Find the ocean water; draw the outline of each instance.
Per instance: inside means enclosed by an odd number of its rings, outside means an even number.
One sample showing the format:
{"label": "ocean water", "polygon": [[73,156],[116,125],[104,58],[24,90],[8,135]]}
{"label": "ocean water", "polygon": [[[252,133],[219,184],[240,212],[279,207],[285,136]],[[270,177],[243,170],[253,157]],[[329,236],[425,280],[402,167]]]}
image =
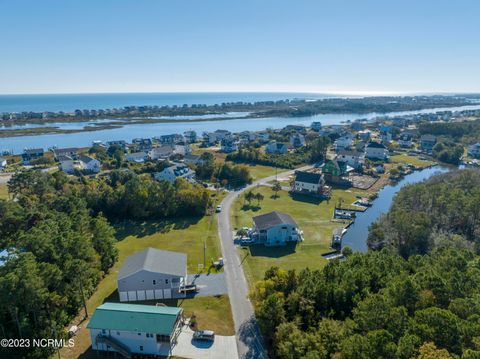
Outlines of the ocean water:
{"label": "ocean water", "polygon": [[320,98],[333,97],[333,95],[323,94],[299,93],[264,93],[230,92],[226,93],[208,92],[203,93],[113,93],[91,94],[46,94],[24,95],[0,95],[0,113],[5,112],[18,112],[27,111],[40,112],[47,111],[56,112],[60,111],[69,112],[79,109],[104,109],[121,108],[127,106],[155,105],[162,106],[166,105],[201,104],[211,105],[226,102],[235,102],[239,101],[248,102],[279,100],[300,98],[305,99],[316,99]]}

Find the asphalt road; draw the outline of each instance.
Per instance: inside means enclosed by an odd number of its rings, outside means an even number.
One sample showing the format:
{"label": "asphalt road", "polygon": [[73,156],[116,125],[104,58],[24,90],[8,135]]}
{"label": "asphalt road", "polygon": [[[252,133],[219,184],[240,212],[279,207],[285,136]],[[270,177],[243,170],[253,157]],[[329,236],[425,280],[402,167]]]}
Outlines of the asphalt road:
{"label": "asphalt road", "polygon": [[[248,286],[241,263],[239,256],[234,245],[232,227],[230,221],[230,212],[231,206],[237,196],[243,192],[256,186],[274,180],[276,176],[274,175],[254,182],[250,185],[239,190],[230,192],[221,203],[222,207],[222,211],[218,214],[218,230],[221,241],[222,253],[224,260],[224,268],[226,276],[228,294],[230,299],[235,327],[238,352],[240,358],[259,359],[267,357],[259,327],[256,321],[252,304],[248,297]],[[279,173],[277,177],[284,177],[292,174],[295,170]],[[308,166],[296,170],[304,170],[312,166]]]}

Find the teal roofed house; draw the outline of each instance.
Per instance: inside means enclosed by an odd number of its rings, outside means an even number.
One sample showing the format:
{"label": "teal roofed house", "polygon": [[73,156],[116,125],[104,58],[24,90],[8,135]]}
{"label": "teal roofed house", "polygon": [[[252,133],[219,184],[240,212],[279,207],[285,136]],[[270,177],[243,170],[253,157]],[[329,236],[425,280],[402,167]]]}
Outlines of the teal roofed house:
{"label": "teal roofed house", "polygon": [[92,345],[92,349],[96,350],[117,352],[129,359],[134,353],[149,355],[159,355],[164,352],[169,348],[179,329],[179,325],[182,315],[182,309],[175,307],[156,306],[118,303],[104,303],[96,309],[90,321],[87,326],[90,332]]}

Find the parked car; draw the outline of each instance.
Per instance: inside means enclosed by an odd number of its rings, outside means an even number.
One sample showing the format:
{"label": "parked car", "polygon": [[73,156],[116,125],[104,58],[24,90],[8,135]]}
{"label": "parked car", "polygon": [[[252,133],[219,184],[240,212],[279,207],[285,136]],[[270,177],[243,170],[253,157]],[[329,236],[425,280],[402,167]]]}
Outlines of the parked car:
{"label": "parked car", "polygon": [[218,213],[221,212],[222,208],[221,204],[220,206],[219,204],[216,208],[216,212]]}
{"label": "parked car", "polygon": [[193,339],[199,340],[210,341],[214,341],[215,335],[215,334],[213,331],[209,330],[202,330],[200,331],[195,331],[193,335]]}

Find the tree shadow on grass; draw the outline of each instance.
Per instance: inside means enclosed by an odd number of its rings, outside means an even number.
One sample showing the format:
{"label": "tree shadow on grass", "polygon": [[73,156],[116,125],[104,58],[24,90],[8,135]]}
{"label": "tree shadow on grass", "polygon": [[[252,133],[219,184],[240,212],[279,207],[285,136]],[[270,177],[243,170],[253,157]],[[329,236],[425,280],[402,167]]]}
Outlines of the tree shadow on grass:
{"label": "tree shadow on grass", "polygon": [[247,204],[243,204],[241,208],[242,211],[249,211],[255,212],[261,209],[261,206],[257,205]]}
{"label": "tree shadow on grass", "polygon": [[253,245],[249,246],[250,254],[251,256],[260,257],[264,257],[277,258],[281,257],[295,253],[296,249],[297,243],[293,242],[285,245],[275,246],[265,246],[261,244]]}
{"label": "tree shadow on grass", "polygon": [[318,205],[322,202],[324,201],[324,199],[320,197],[316,197],[307,195],[299,194],[290,194],[291,198],[295,201],[299,201],[301,202],[313,204]]}
{"label": "tree shadow on grass", "polygon": [[169,219],[156,221],[152,220],[145,221],[125,220],[114,223],[114,227],[116,230],[115,238],[120,241],[129,236],[134,236],[139,238],[158,233],[166,233],[172,230],[178,230],[185,229],[192,225],[197,224],[203,218],[198,216],[196,217],[190,217],[174,219]]}

